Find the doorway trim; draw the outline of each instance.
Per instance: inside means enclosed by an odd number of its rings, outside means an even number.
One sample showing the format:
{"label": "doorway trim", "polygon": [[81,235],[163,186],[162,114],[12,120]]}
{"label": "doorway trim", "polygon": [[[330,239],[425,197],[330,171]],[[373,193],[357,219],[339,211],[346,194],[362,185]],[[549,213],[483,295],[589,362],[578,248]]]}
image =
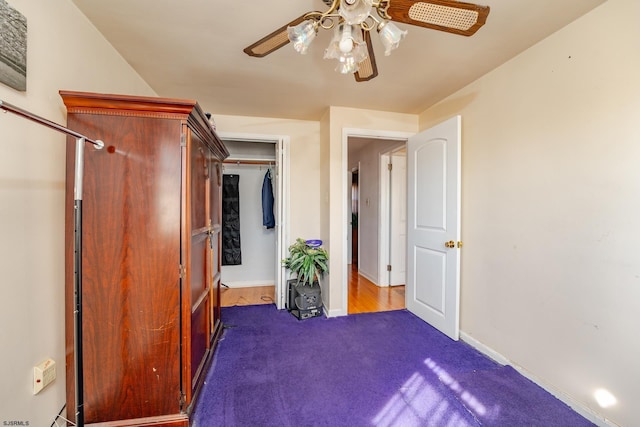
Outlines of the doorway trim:
{"label": "doorway trim", "polygon": [[[402,146],[394,148],[384,153],[380,154],[380,182],[379,205],[379,250],[378,254],[379,276],[379,285],[384,287],[395,286],[391,284],[392,273],[386,268],[389,264],[394,270],[399,267],[392,262],[391,233],[394,228],[393,222],[398,219],[392,217],[391,212],[392,202],[396,196],[392,190],[392,175],[397,179],[399,178],[389,169],[389,165],[393,163],[393,158],[398,156],[398,153],[406,152],[406,143]],[[405,174],[404,193],[406,200],[406,176]]]}
{"label": "doorway trim", "polygon": [[276,144],[276,175],[278,176],[275,202],[276,212],[276,230],[277,228],[275,261],[276,265],[275,290],[275,302],[278,309],[285,309],[286,287],[286,272],[280,261],[287,257],[289,236],[290,194],[290,137],[286,135],[261,134],[230,132],[217,132],[220,139],[230,141],[260,142]]}
{"label": "doorway trim", "polygon": [[409,137],[415,134],[411,132],[392,131],[371,129],[353,128],[342,128],[342,161],[341,170],[343,211],[342,232],[342,272],[341,282],[342,286],[341,292],[342,310],[331,310],[330,316],[348,315],[348,253],[347,240],[350,227],[347,226],[350,220],[348,197],[348,191],[351,184],[348,179],[350,171],[348,165],[348,142],[350,137],[355,137],[403,141],[406,143]]}
{"label": "doorway trim", "polygon": [[[347,232],[347,263],[353,265],[354,254],[357,261],[359,254],[353,252],[353,202],[353,177],[357,172],[359,180],[360,161],[357,166],[351,168],[348,172],[347,179],[350,184],[348,186],[348,193],[347,197],[348,203],[347,210],[348,208],[348,214],[349,224]],[[359,214],[360,210],[360,199],[358,194],[358,199],[356,213]],[[356,237],[356,242],[359,242],[359,227],[358,229],[358,234]]]}

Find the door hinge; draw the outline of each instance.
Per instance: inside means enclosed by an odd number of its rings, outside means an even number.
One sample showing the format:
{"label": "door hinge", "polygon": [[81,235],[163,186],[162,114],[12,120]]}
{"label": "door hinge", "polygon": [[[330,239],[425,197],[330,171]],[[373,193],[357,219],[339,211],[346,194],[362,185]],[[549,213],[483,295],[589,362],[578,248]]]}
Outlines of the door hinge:
{"label": "door hinge", "polygon": [[388,272],[392,271],[392,267],[391,265],[387,265],[387,270]]}
{"label": "door hinge", "polygon": [[184,266],[181,263],[179,266],[179,275],[180,279],[184,279],[186,274],[186,270]]}
{"label": "door hinge", "polygon": [[180,139],[180,143],[181,147],[186,147],[186,134],[184,133],[182,133]]}
{"label": "door hinge", "polygon": [[388,166],[388,170],[391,171],[392,169],[392,165],[393,167],[392,163],[389,163]]}
{"label": "door hinge", "polygon": [[185,393],[181,391],[179,397],[179,403],[180,409],[181,411],[185,409],[186,401],[186,395]]}

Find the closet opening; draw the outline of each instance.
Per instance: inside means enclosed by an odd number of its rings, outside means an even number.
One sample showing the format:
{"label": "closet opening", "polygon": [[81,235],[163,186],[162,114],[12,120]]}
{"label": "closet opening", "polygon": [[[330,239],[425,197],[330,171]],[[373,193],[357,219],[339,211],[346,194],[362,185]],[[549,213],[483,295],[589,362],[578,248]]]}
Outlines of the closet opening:
{"label": "closet opening", "polygon": [[288,138],[283,137],[259,138],[227,135],[221,137],[230,154],[223,162],[222,221],[221,276],[222,284],[221,305],[226,306],[273,303],[280,309],[284,308],[284,294],[282,290],[284,273],[281,263],[283,247],[287,237],[285,200],[287,199],[288,187],[286,168]]}

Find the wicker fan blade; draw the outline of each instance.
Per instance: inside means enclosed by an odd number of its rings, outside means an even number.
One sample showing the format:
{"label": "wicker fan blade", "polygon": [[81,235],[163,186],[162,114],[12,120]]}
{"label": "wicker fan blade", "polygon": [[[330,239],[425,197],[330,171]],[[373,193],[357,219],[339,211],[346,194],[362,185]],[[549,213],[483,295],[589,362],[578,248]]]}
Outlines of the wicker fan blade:
{"label": "wicker fan blade", "polygon": [[403,0],[391,0],[387,12],[393,21],[419,26],[466,36],[471,36],[481,27],[485,24],[490,9],[488,6],[484,6],[452,0],[429,0],[425,1]]}
{"label": "wicker fan blade", "polygon": [[362,30],[364,39],[367,46],[368,55],[359,65],[359,69],[354,75],[356,81],[361,82],[370,80],[374,78],[378,75],[377,65],[376,65],[374,53],[373,48],[371,41],[370,32]]}
{"label": "wicker fan blade", "polygon": [[305,14],[276,30],[270,34],[244,49],[245,53],[251,56],[258,57],[263,57],[273,52],[283,46],[289,43],[287,31],[287,26],[294,26],[299,24],[305,20]]}

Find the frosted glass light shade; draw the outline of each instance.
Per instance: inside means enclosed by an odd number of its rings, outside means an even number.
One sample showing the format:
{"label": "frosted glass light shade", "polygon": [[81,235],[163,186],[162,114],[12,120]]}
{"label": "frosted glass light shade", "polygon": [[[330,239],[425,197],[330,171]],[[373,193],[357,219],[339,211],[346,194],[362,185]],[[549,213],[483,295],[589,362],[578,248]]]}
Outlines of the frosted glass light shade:
{"label": "frosted glass light shade", "polygon": [[358,63],[352,55],[344,55],[338,58],[339,62],[335,70],[343,74],[350,74],[354,73],[358,71]]}
{"label": "frosted glass light shade", "polygon": [[343,24],[335,27],[333,36],[331,41],[325,52],[324,59],[336,59],[343,53],[349,53],[355,49],[359,43],[363,43],[362,35],[360,30],[349,25]]}
{"label": "frosted glass light shade", "polygon": [[352,25],[358,25],[364,21],[369,15],[372,5],[372,0],[341,0],[338,12],[344,19],[347,24]]}
{"label": "frosted glass light shade", "polygon": [[[335,28],[333,37],[328,47],[325,51],[324,59],[338,59],[337,71],[344,74],[357,72],[358,68],[358,64],[364,60],[367,56],[367,49],[363,39],[362,33],[359,27],[346,25],[344,24]],[[351,49],[346,49],[347,45]]]}
{"label": "frosted glass light shade", "polygon": [[407,32],[399,29],[396,25],[390,22],[386,22],[378,28],[378,30],[381,42],[385,49],[384,55],[389,56],[392,50],[396,49],[399,45],[400,41],[406,36]]}
{"label": "frosted glass light shade", "polygon": [[299,54],[306,54],[311,43],[315,39],[317,32],[317,27],[315,21],[311,20],[306,20],[295,26],[291,26],[287,27],[287,31],[288,37],[294,48]]}
{"label": "frosted glass light shade", "polygon": [[325,51],[324,55],[324,59],[331,59],[338,58],[340,54],[339,44],[342,36],[342,33],[339,26],[335,28],[333,37]]}

